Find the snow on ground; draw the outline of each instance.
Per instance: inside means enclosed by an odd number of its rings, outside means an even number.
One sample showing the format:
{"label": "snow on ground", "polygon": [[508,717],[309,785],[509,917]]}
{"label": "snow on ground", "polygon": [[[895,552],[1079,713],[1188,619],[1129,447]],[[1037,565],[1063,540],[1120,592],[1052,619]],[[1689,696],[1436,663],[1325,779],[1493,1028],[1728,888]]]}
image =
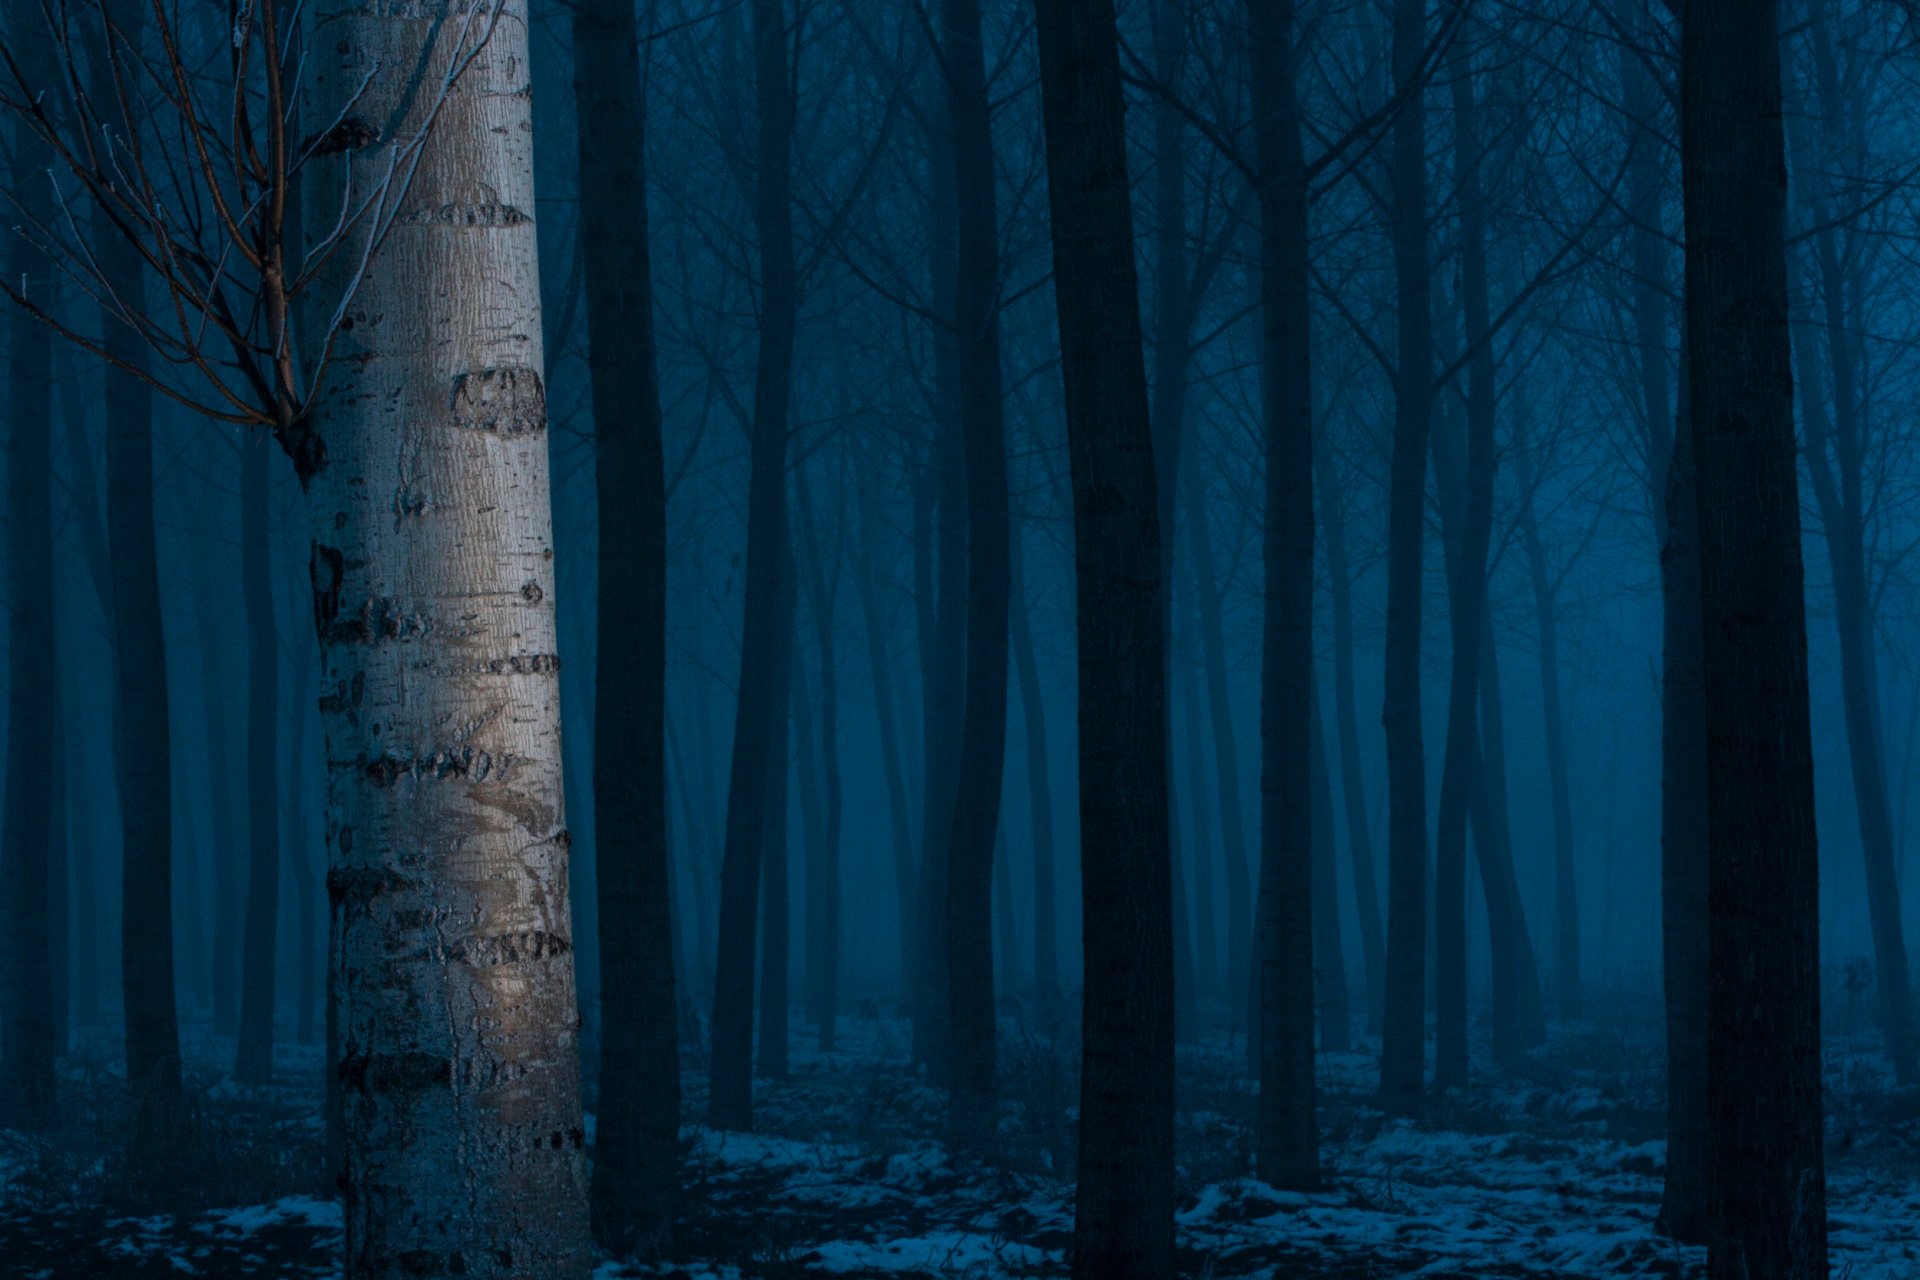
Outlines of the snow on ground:
{"label": "snow on ground", "polygon": [[[1247,1127],[1254,1099],[1233,1068],[1244,1048],[1224,1039],[1182,1051],[1178,1234],[1183,1274],[1216,1277],[1318,1276],[1336,1280],[1413,1276],[1434,1280],[1702,1275],[1703,1257],[1653,1235],[1662,1168],[1656,1042],[1589,1028],[1572,1030],[1502,1078],[1447,1100],[1420,1122],[1390,1119],[1367,1105],[1378,1066],[1370,1050],[1322,1057],[1325,1190],[1310,1194],[1277,1191],[1249,1177]],[[721,1280],[808,1275],[851,1277],[1036,1277],[1064,1275],[1072,1228],[1072,1184],[1054,1172],[1071,1166],[1074,1122],[1070,1049],[1010,1033],[1000,1150],[991,1165],[954,1161],[940,1144],[943,1098],[904,1066],[900,1026],[875,1018],[846,1020],[839,1053],[815,1054],[798,1027],[790,1078],[761,1085],[755,1134],[720,1133],[692,1123],[684,1131],[683,1261],[670,1266],[603,1263],[595,1280],[645,1276]],[[340,1209],[316,1184],[249,1204],[131,1213],[49,1195],[45,1170],[29,1140],[0,1134],[0,1274],[51,1280],[104,1276],[337,1276]],[[1920,1272],[1920,1108],[1890,1093],[1878,1065],[1856,1045],[1829,1046],[1829,1182],[1834,1274],[1852,1280],[1910,1280]],[[265,1094],[220,1085],[221,1104],[272,1117],[281,1143],[318,1144],[308,1055],[289,1062],[289,1085]],[[687,1072],[688,1117],[704,1112],[704,1073]]]}

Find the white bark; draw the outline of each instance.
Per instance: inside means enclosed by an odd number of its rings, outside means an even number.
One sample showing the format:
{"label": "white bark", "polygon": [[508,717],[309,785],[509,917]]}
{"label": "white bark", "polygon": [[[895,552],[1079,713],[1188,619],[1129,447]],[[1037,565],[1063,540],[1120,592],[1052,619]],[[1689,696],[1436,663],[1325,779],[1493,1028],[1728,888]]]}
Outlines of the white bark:
{"label": "white bark", "polygon": [[[583,1277],[590,1271],[563,805],[550,508],[535,232],[526,0],[318,0],[309,41],[308,121],[335,121],[333,155],[309,175],[310,225],[329,226],[349,176],[365,192],[395,158],[418,157],[387,238],[355,293],[314,422],[326,457],[308,476],[315,616],[323,655],[322,716],[326,731],[337,1080],[344,1112],[347,1276]],[[316,295],[340,298],[361,268],[342,256]]]}

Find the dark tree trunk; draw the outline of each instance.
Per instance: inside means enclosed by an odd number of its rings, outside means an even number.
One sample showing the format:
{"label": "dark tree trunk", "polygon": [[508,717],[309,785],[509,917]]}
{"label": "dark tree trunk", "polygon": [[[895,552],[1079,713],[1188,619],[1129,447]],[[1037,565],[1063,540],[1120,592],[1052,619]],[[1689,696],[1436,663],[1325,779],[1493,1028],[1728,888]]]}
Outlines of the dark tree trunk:
{"label": "dark tree trunk", "polygon": [[1392,42],[1395,87],[1409,94],[1393,125],[1391,230],[1397,289],[1398,349],[1389,498],[1384,724],[1387,746],[1389,794],[1389,894],[1380,1099],[1391,1110],[1403,1112],[1417,1108],[1423,1087],[1426,938],[1426,774],[1421,722],[1420,643],[1426,459],[1432,400],[1432,332],[1426,198],[1426,120],[1419,80],[1425,37],[1425,0],[1394,0]]}
{"label": "dark tree trunk", "polygon": [[1195,974],[1196,986],[1203,995],[1217,995],[1220,985],[1218,980],[1219,940],[1216,916],[1217,896],[1213,878],[1213,847],[1209,817],[1212,808],[1207,799],[1209,791],[1199,683],[1201,669],[1190,653],[1181,666],[1181,691],[1187,773],[1186,793],[1190,827],[1190,860],[1194,877]]}
{"label": "dark tree trunk", "polygon": [[911,1001],[916,932],[913,927],[917,894],[910,807],[903,768],[887,614],[880,598],[881,586],[875,561],[879,526],[872,489],[864,480],[861,486],[862,529],[854,562],[861,600],[885,788],[888,800],[891,855],[894,870],[900,941],[900,976],[903,1003]]}
{"label": "dark tree trunk", "polygon": [[1260,1001],[1260,1100],[1255,1133],[1257,1166],[1264,1182],[1287,1189],[1310,1190],[1320,1185],[1314,1068],[1313,773],[1313,439],[1309,326],[1308,195],[1292,54],[1294,7],[1290,0],[1251,0],[1248,7],[1255,136],[1257,140],[1260,257],[1262,432],[1265,458],[1264,597],[1260,722],[1262,748],[1261,869],[1257,899]]}
{"label": "dark tree trunk", "polygon": [[1385,949],[1359,739],[1354,682],[1355,650],[1352,610],[1352,573],[1346,539],[1344,490],[1333,469],[1331,454],[1322,431],[1316,448],[1321,530],[1328,571],[1333,637],[1335,719],[1339,741],[1341,782],[1366,984],[1366,1017],[1370,1033],[1379,1034],[1383,1012]]}
{"label": "dark tree trunk", "polygon": [[1036,7],[1055,277],[1074,502],[1085,987],[1074,1273],[1085,1280],[1159,1280],[1173,1274],[1174,1150],[1173,968],[1166,760],[1166,704],[1159,507],[1140,326],[1117,33],[1111,0],[1038,0]]}
{"label": "dark tree trunk", "polygon": [[248,865],[242,988],[235,1079],[247,1083],[267,1083],[273,1076],[276,959],[281,856],[278,809],[279,709],[279,654],[272,585],[272,541],[270,515],[272,439],[264,432],[253,432],[241,442],[241,520],[242,602],[246,620],[247,656],[247,722],[246,779]]}
{"label": "dark tree trunk", "polygon": [[1777,6],[1771,3],[1689,0],[1684,6],[1681,57],[1682,170],[1686,229],[1686,320],[1690,432],[1696,469],[1706,721],[1709,988],[1707,1062],[1711,1205],[1709,1274],[1715,1279],[1823,1280],[1827,1273],[1819,1024],[1818,874],[1784,236],[1786,187]]}
{"label": "dark tree trunk", "polygon": [[[1706,1243],[1710,1210],[1708,1127],[1709,975],[1705,681],[1699,549],[1692,442],[1686,424],[1688,395],[1683,373],[1680,401],[1680,429],[1673,439],[1664,486],[1665,536],[1661,551],[1663,614],[1661,876],[1667,1076],[1667,1158],[1658,1226],[1665,1235],[1690,1243]],[[1664,394],[1652,404],[1669,410]]]}
{"label": "dark tree trunk", "polygon": [[587,0],[573,7],[574,108],[579,138],[580,226],[599,527],[593,751],[594,867],[600,952],[599,1097],[590,1197],[593,1232],[601,1247],[619,1255],[664,1251],[672,1228],[679,1119],[679,1056],[666,790],[666,490],[652,300],[645,139],[646,118],[635,6],[630,0]]}
{"label": "dark tree trunk", "polygon": [[1044,700],[1032,634],[1030,605],[1025,586],[1023,541],[1016,535],[1009,542],[1010,630],[1021,701],[1030,807],[1034,885],[1034,976],[1036,997],[1044,1013],[1053,1013],[1059,1001],[1057,924],[1058,914],[1047,735]]}
{"label": "dark tree trunk", "polygon": [[1234,732],[1232,696],[1228,680],[1223,615],[1224,585],[1219,579],[1199,468],[1190,466],[1185,473],[1190,491],[1190,530],[1208,717],[1212,730],[1226,893],[1226,998],[1234,1017],[1241,1017],[1249,1008],[1249,981],[1252,965],[1250,928],[1253,897],[1246,845],[1237,739]]}
{"label": "dark tree trunk", "polygon": [[1321,1048],[1333,1052],[1345,1052],[1351,1048],[1351,1017],[1338,898],[1333,797],[1323,718],[1316,688],[1311,708],[1313,809],[1312,814],[1313,863],[1312,874],[1314,969]]}
{"label": "dark tree trunk", "polygon": [[[1541,469],[1529,443],[1521,439],[1518,450],[1522,468],[1518,522],[1535,608],[1540,655],[1539,666],[1554,837],[1553,874],[1555,917],[1554,982],[1562,1018],[1579,1019],[1584,1011],[1580,963],[1580,929],[1565,708],[1559,668],[1558,579],[1549,566],[1534,501]],[[1523,405],[1518,416],[1523,424],[1527,416]],[[1523,426],[1515,434],[1525,435]]]}
{"label": "dark tree trunk", "polygon": [[[145,369],[148,352],[138,333],[108,318],[103,346],[122,367],[109,364],[102,375],[107,416],[106,482],[118,704],[116,747],[123,833],[121,955],[127,1072],[144,1128],[170,1115],[181,1087],[172,918],[172,793],[167,673],[155,536],[152,395],[134,369]],[[120,298],[139,300],[145,295],[143,268],[134,247],[111,232],[95,236],[94,250],[105,282]],[[116,102],[112,67],[102,58],[92,71],[95,101]],[[127,5],[117,15],[130,41],[137,41],[141,5]]]}
{"label": "dark tree trunk", "polygon": [[[945,1084],[949,1075],[948,868],[963,725],[966,657],[967,522],[966,467],[957,311],[957,203],[953,164],[931,165],[930,264],[934,314],[934,437],[922,499],[932,504],[916,531],[916,554],[925,561],[916,577],[921,633],[923,729],[922,861],[917,909],[920,933],[913,1054],[936,1084]],[[953,148],[950,91],[930,110],[929,155],[951,157]]]}
{"label": "dark tree trunk", "polygon": [[[50,924],[55,753],[51,748],[59,717],[52,532],[51,330],[16,308],[9,327],[6,543],[8,678],[4,818],[0,822],[0,933],[6,952],[0,959],[0,1126],[39,1131],[56,1123],[53,934]],[[28,217],[51,219],[51,196],[31,195],[47,188],[44,171],[52,159],[26,128],[17,126],[13,136],[15,188],[28,202]],[[12,237],[7,270],[51,310],[48,265],[25,234]],[[11,25],[25,28],[30,49],[46,50],[40,15],[13,18]]]}
{"label": "dark tree trunk", "polygon": [[1000,267],[992,141],[978,0],[944,0],[942,7],[944,58],[950,96],[952,158],[957,207],[955,309],[967,516],[966,644],[961,732],[946,880],[948,1025],[950,1040],[950,1137],[963,1148],[980,1148],[992,1133],[997,1051],[992,940],[992,870],[1004,768],[1008,664],[1009,540],[1008,490],[998,312]]}
{"label": "dark tree trunk", "polygon": [[1434,1084],[1437,1089],[1463,1088],[1468,1078],[1466,891],[1466,841],[1469,810],[1475,785],[1474,764],[1480,753],[1477,701],[1491,525],[1496,405],[1485,236],[1485,203],[1481,188],[1479,122],[1469,42],[1459,40],[1450,59],[1454,121],[1454,149],[1460,240],[1460,293],[1468,355],[1463,491],[1454,495],[1459,527],[1448,548],[1449,614],[1452,648],[1447,728],[1436,837],[1434,1001],[1436,1029]]}
{"label": "dark tree trunk", "polygon": [[817,1027],[819,1048],[827,1052],[835,1048],[840,977],[841,919],[840,850],[843,808],[838,739],[838,675],[834,623],[837,577],[830,583],[825,562],[826,549],[816,529],[809,487],[803,469],[798,478],[798,510],[802,540],[807,553],[807,586],[819,661],[819,701],[813,727],[800,734],[803,796],[811,792],[816,816],[805,823],[807,841],[806,946],[809,1020]]}
{"label": "dark tree trunk", "polygon": [[758,110],[756,223],[761,271],[760,324],[753,417],[740,677],[728,794],[712,1025],[710,1123],[723,1130],[752,1128],[755,934],[774,752],[785,753],[786,694],[776,672],[791,644],[791,627],[782,625],[792,569],[787,530],[785,477],[797,287],[792,231],[789,164],[792,117],[788,38],[782,0],[751,0]]}
{"label": "dark tree trunk", "polygon": [[1514,859],[1506,781],[1504,706],[1490,614],[1483,618],[1479,689],[1479,754],[1472,767],[1474,782],[1471,799],[1473,841],[1488,913],[1492,959],[1493,1053],[1503,1063],[1546,1041],[1545,1013],[1539,985],[1537,962],[1525,916]]}
{"label": "dark tree trunk", "polygon": [[791,922],[789,815],[791,748],[791,712],[794,696],[794,585],[790,576],[782,591],[780,633],[782,640],[775,671],[777,701],[773,719],[767,778],[762,860],[763,873],[757,1061],[759,1075],[777,1080],[786,1078],[790,1063],[789,1046]]}

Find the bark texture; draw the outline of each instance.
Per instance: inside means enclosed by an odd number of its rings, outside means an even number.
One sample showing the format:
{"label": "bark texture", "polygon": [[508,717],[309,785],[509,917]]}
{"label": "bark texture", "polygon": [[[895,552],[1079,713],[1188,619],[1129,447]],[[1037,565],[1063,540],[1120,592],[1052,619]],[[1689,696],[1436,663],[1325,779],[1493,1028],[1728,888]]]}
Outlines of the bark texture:
{"label": "bark texture", "polygon": [[[315,424],[325,457],[302,453],[313,524],[312,599],[322,658],[333,950],[334,1059],[344,1135],[345,1273],[349,1280],[417,1275],[579,1278],[591,1272],[564,818],[549,479],[536,243],[525,1],[480,7],[450,0],[389,4],[325,0],[314,8],[309,118],[360,118],[352,173],[380,172],[386,151],[427,134],[389,238],[359,287]],[[310,186],[323,209],[339,199],[349,166],[331,157]],[[338,297],[353,263],[335,262],[326,294]]]}

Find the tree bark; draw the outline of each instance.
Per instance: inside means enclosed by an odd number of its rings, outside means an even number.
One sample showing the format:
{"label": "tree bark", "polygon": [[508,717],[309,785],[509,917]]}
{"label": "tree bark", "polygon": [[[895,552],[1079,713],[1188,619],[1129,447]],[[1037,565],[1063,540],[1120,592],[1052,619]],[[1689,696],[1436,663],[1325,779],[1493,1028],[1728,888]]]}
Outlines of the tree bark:
{"label": "tree bark", "polygon": [[1432,320],[1427,243],[1425,107],[1419,85],[1426,24],[1424,0],[1393,0],[1392,55],[1395,90],[1409,95],[1393,124],[1391,152],[1391,233],[1395,264],[1398,341],[1389,497],[1384,725],[1387,745],[1389,793],[1389,876],[1385,1003],[1381,1068],[1381,1100],[1391,1111],[1404,1112],[1417,1108],[1423,1087],[1426,938],[1426,777],[1420,694],[1420,632],[1426,459],[1432,400]]}
{"label": "tree bark", "polygon": [[1034,887],[1034,973],[1036,996],[1044,1014],[1054,1012],[1059,1004],[1058,913],[1050,769],[1044,700],[1032,633],[1030,604],[1025,585],[1023,540],[1016,534],[1009,541],[1010,632],[1021,701],[1031,822]]}
{"label": "tree bark", "polygon": [[1681,24],[1682,168],[1686,230],[1686,318],[1690,432],[1696,469],[1705,694],[1708,847],[1710,1276],[1822,1280],[1827,1274],[1819,1021],[1818,873],[1784,235],[1786,187],[1777,6],[1771,3],[1687,0]]}
{"label": "tree bark", "polygon": [[1055,280],[1074,501],[1085,986],[1074,1274],[1100,1280],[1158,1279],[1173,1274],[1174,1153],[1173,943],[1167,798],[1166,703],[1159,508],[1140,325],[1117,32],[1111,0],[1036,0]]}
{"label": "tree bark", "polygon": [[[335,1058],[344,1139],[345,1275],[350,1280],[415,1273],[572,1278],[591,1272],[564,817],[525,0],[480,10],[449,0],[405,7],[323,0],[314,11],[309,118],[382,120],[355,154],[354,174],[381,172],[390,149],[421,138],[414,175],[383,248],[361,278],[313,426],[322,448],[298,452],[312,517],[312,601],[322,660],[321,714],[327,746]],[[327,155],[309,183],[327,226],[349,177],[345,160]],[[338,259],[323,269],[321,296],[342,296],[356,264]],[[418,69],[407,77],[375,73],[394,64]]]}
{"label": "tree bark", "polygon": [[602,1248],[619,1255],[663,1253],[670,1243],[676,1185],[680,1080],[666,789],[666,491],[653,311],[646,159],[646,116],[636,11],[632,0],[587,0],[573,7],[574,109],[579,139],[580,230],[599,520],[593,770],[595,882],[600,950],[599,1093],[590,1197],[593,1233]]}

